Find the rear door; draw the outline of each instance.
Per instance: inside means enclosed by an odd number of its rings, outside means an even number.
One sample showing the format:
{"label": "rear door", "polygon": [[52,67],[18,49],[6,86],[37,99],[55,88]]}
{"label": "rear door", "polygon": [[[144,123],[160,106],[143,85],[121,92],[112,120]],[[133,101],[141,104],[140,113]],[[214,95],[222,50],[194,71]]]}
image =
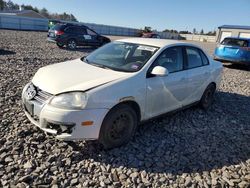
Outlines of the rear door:
{"label": "rear door", "polygon": [[199,49],[195,47],[193,47],[187,46],[185,51],[186,53],[186,58],[187,62],[186,66],[188,78],[188,82],[187,87],[188,98],[185,102],[187,103],[183,105],[188,105],[192,103],[196,102],[200,100],[202,95],[208,84],[211,73],[210,72],[209,61],[205,54]]}
{"label": "rear door", "polygon": [[67,41],[68,39],[72,39],[76,40],[77,44],[81,44],[82,40],[81,42],[82,35],[81,37],[81,31],[80,31],[78,26],[68,26],[65,30],[66,35],[67,33]]}

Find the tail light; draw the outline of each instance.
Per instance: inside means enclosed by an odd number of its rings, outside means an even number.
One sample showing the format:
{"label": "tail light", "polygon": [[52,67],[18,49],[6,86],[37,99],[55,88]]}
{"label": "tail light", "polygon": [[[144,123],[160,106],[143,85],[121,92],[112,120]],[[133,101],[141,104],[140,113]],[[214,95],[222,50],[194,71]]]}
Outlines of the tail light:
{"label": "tail light", "polygon": [[57,31],[56,29],[55,34],[57,35],[61,35],[65,33],[62,31]]}
{"label": "tail light", "polygon": [[250,47],[242,47],[241,49],[246,51],[250,51]]}

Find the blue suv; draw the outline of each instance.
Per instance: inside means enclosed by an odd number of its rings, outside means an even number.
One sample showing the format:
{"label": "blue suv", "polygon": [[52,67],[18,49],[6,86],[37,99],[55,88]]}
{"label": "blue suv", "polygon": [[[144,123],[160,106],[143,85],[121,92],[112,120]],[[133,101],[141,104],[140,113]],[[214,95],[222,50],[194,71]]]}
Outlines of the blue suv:
{"label": "blue suv", "polygon": [[236,63],[245,64],[250,66],[250,39],[245,38],[227,37],[219,44],[215,50],[214,55],[214,59],[219,61],[226,62]]}

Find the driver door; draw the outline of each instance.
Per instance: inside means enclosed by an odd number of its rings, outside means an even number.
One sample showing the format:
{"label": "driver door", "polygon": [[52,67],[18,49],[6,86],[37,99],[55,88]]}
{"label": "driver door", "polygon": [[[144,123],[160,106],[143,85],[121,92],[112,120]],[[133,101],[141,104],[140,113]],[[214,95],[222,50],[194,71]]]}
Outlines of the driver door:
{"label": "driver door", "polygon": [[96,46],[100,45],[100,40],[99,42],[98,34],[91,30],[87,28],[86,31],[87,32],[86,36],[86,40],[87,40],[89,45],[98,45]]}
{"label": "driver door", "polygon": [[[146,82],[147,86],[146,103],[146,114],[147,118],[149,118],[157,116],[177,109],[182,107],[184,102],[188,96],[187,91],[188,80],[188,76],[184,68],[183,47],[171,47],[162,52],[151,66],[148,71]],[[155,76],[150,74],[155,66],[162,66],[168,69],[169,74],[165,76]]]}

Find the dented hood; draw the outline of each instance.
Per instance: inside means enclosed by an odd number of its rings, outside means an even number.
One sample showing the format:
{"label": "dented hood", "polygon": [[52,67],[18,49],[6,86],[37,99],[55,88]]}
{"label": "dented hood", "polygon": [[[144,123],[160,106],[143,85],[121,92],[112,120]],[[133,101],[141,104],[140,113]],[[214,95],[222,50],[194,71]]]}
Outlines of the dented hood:
{"label": "dented hood", "polygon": [[84,91],[104,84],[113,81],[130,75],[130,73],[121,72],[105,69],[88,64],[78,59],[70,61],[64,62],[51,65],[40,68],[33,78],[32,81],[34,85],[38,87],[42,90],[55,95],[61,93],[71,91]]}

